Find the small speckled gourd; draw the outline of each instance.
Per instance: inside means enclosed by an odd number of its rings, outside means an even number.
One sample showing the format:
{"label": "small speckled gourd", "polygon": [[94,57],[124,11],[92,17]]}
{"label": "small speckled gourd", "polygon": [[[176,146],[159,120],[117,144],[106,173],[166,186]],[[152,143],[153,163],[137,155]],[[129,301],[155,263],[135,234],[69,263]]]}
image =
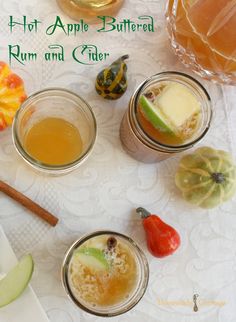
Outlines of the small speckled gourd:
{"label": "small speckled gourd", "polygon": [[198,149],[193,153],[185,156],[181,159],[175,178],[176,185],[182,192],[184,199],[195,205],[205,208],[213,208],[230,199],[234,194],[236,190],[236,167],[230,154],[227,152],[220,150],[216,150],[209,147],[203,147]]}
{"label": "small speckled gourd", "polygon": [[127,88],[127,76],[126,78],[127,70],[127,66],[124,60],[128,59],[129,55],[124,55],[112,63],[109,67],[104,69],[97,75],[96,82],[95,86],[97,93],[106,99],[115,100],[120,98],[125,92]]}

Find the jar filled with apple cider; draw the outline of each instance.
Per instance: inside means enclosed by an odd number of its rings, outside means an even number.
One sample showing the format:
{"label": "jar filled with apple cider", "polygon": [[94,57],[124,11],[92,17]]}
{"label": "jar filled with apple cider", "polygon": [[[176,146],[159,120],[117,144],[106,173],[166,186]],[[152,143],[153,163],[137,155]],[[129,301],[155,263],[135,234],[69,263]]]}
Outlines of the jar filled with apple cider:
{"label": "jar filled with apple cider", "polygon": [[152,163],[161,161],[177,153],[190,149],[204,137],[209,129],[212,117],[212,112],[211,99],[205,88],[196,80],[190,76],[179,72],[164,72],[155,75],[149,78],[140,85],[131,98],[128,108],[123,118],[120,129],[120,136],[123,147],[129,155],[138,160],[147,163]]}
{"label": "jar filled with apple cider", "polygon": [[87,23],[98,23],[102,21],[97,16],[115,16],[123,5],[124,0],[56,0],[59,6],[67,15],[73,19],[78,21],[82,19]]}

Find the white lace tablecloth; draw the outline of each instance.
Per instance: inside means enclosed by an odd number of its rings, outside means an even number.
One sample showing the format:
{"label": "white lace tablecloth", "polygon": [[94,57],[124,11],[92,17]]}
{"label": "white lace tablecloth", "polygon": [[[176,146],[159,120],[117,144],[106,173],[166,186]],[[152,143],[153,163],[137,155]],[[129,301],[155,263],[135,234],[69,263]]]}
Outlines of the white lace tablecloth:
{"label": "white lace tablecloth", "polygon": [[[72,22],[58,8],[54,0],[0,0],[0,60],[8,61],[8,44],[20,44],[24,51],[44,52],[49,44],[62,44],[66,49],[66,62],[47,62],[39,57],[37,62],[28,62],[23,66],[13,61],[12,68],[24,78],[28,94],[47,87],[55,86],[64,87],[74,91],[86,99],[93,108],[98,122],[98,138],[92,155],[78,170],[62,177],[49,177],[33,172],[18,156],[13,146],[10,129],[0,133],[0,178],[13,186],[59,217],[61,223],[55,228],[51,228],[33,216],[4,195],[0,193],[0,221],[18,257],[27,252],[31,252],[35,261],[35,271],[32,281],[32,285],[51,322],[103,321],[103,318],[92,316],[76,308],[65,295],[60,282],[60,269],[64,252],[73,241],[83,234],[99,229],[111,229],[127,234],[137,241],[146,253],[150,266],[150,280],[148,289],[142,301],[132,310],[123,316],[112,318],[108,321],[151,322],[165,322],[169,321],[188,322],[236,322],[236,198],[220,207],[209,211],[191,206],[182,199],[174,184],[174,176],[180,155],[158,164],[143,164],[132,159],[123,151],[119,139],[119,125],[131,95],[140,82],[152,74],[167,70],[187,70],[180,65],[170,49],[165,28],[164,10],[165,0],[127,0],[118,17],[134,19],[141,15],[152,15],[155,20],[155,33],[125,33],[111,32],[107,34],[97,34],[92,27],[88,33],[69,37],[58,31],[51,37],[45,35],[45,27],[53,23],[55,16],[59,14],[65,23]],[[129,54],[128,69],[129,86],[127,92],[120,100],[113,102],[103,100],[94,91],[94,80],[98,71],[102,69],[105,63],[89,66],[78,64],[70,57],[70,50],[83,43],[93,44],[110,53],[109,63],[124,54]],[[214,115],[211,130],[201,145],[207,145],[230,151],[236,156],[236,125],[235,87],[222,87],[200,80],[208,89],[213,101]],[[147,251],[144,233],[140,219],[136,217],[134,209],[138,206],[142,206],[159,215],[167,222],[177,228],[182,238],[182,248],[174,255],[161,260],[152,257]],[[43,23],[37,35],[18,31],[10,33],[8,25],[9,15],[20,18],[24,15],[29,19],[39,18]],[[192,299],[194,294],[198,294],[199,311],[194,313]]]}

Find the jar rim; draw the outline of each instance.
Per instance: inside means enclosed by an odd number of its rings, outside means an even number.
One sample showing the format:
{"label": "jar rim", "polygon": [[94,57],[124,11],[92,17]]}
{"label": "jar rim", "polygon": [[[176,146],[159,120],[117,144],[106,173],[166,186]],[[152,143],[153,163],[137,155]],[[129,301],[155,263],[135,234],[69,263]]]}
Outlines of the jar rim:
{"label": "jar rim", "polygon": [[[127,312],[130,310],[141,300],[145,293],[148,285],[149,277],[149,267],[147,259],[143,251],[132,238],[121,233],[109,230],[100,230],[84,235],[75,241],[68,249],[64,257],[61,269],[61,278],[63,287],[67,295],[78,307],[87,312],[94,315],[104,317],[113,317]],[[102,235],[113,235],[125,240],[128,243],[134,248],[136,252],[135,257],[140,257],[140,260],[139,260],[141,268],[143,271],[143,277],[140,283],[139,280],[139,288],[129,301],[132,300],[132,303],[123,303],[128,307],[120,307],[117,311],[113,312],[111,307],[109,307],[109,312],[100,312],[87,307],[76,298],[70,288],[68,278],[68,272],[69,266],[74,250],[76,249],[88,240],[94,237],[100,236]]]}
{"label": "jar rim", "polygon": [[[144,81],[140,84],[132,96],[130,101],[129,108],[129,117],[134,123],[135,129],[132,127],[133,132],[134,132],[139,140],[144,143],[150,148],[155,150],[156,146],[164,151],[171,152],[180,152],[190,148],[203,139],[209,129],[211,124],[213,111],[212,110],[212,104],[211,99],[209,94],[205,88],[198,80],[191,76],[185,73],[177,71],[165,71],[153,75],[149,77]],[[198,87],[205,97],[206,98],[205,102],[207,106],[209,115],[208,114],[208,119],[203,131],[194,139],[186,143],[179,145],[170,145],[163,143],[157,141],[153,139],[143,130],[138,121],[135,114],[138,103],[139,96],[142,90],[147,87],[150,82],[155,80],[160,81],[178,81],[175,79],[169,79],[167,78],[175,76],[180,77],[183,82],[181,84],[187,85],[183,83],[187,80]],[[132,121],[130,125],[132,126]],[[164,79],[161,78],[164,77]]]}
{"label": "jar rim", "polygon": [[[67,89],[62,88],[58,87],[50,87],[45,89],[38,91],[32,94],[23,102],[21,106],[17,111],[14,118],[12,128],[12,137],[14,145],[17,151],[22,158],[31,166],[35,169],[38,170],[49,173],[59,174],[60,173],[65,173],[73,170],[78,167],[81,163],[85,161],[91,152],[94,146],[96,140],[97,134],[97,122],[93,111],[91,107],[82,97],[75,93]],[[43,162],[39,161],[31,156],[24,148],[19,137],[17,128],[19,117],[23,110],[32,103],[37,98],[44,94],[48,94],[49,95],[54,92],[58,95],[69,94],[73,98],[80,101],[88,110],[90,114],[93,124],[94,133],[90,143],[87,149],[75,160],[71,162],[61,165],[50,165]]]}

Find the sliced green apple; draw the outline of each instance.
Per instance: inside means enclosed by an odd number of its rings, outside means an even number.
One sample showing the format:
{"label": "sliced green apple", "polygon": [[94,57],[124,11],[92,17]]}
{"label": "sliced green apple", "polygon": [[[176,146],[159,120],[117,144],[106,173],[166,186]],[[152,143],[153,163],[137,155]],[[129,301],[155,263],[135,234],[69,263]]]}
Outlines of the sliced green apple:
{"label": "sliced green apple", "polygon": [[108,270],[109,268],[109,264],[102,250],[95,248],[82,248],[77,250],[76,249],[75,254],[76,256],[80,262],[82,264],[96,271],[103,270]]}
{"label": "sliced green apple", "polygon": [[148,98],[143,95],[141,95],[140,99],[140,103],[141,109],[144,114],[146,118],[155,128],[159,130],[175,136],[175,134],[174,130],[169,123],[167,119],[163,114],[159,107],[152,103]]}
{"label": "sliced green apple", "polygon": [[9,271],[5,277],[0,280],[0,307],[6,306],[7,305],[19,297],[23,292],[27,286],[32,276],[33,271],[34,267],[34,263],[31,255],[25,255],[13,269]]}

